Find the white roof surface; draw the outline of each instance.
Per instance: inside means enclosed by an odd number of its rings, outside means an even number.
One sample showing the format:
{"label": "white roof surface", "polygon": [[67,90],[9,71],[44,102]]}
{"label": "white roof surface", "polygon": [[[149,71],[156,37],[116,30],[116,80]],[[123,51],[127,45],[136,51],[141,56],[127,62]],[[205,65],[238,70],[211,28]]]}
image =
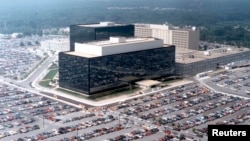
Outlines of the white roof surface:
{"label": "white roof surface", "polygon": [[98,24],[92,24],[80,25],[78,26],[87,27],[102,27],[115,26],[120,26],[125,24],[117,24],[113,22],[101,22]]}
{"label": "white roof surface", "polygon": [[162,82],[154,80],[144,80],[136,82],[136,84],[143,86],[149,87],[161,84]]}
{"label": "white roof surface", "polygon": [[152,38],[128,38],[126,39],[122,37],[111,37],[110,40],[94,42],[84,43],[75,43],[75,52],[76,52],[93,55],[96,56],[102,56],[116,54],[131,52],[144,50],[158,48],[163,47],[163,41],[158,39]]}

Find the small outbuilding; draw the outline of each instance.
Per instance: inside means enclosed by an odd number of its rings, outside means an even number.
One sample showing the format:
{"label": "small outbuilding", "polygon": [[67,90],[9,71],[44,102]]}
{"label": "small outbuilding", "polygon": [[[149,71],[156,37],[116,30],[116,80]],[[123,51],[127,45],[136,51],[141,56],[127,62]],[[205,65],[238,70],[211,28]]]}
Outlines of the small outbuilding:
{"label": "small outbuilding", "polygon": [[135,83],[140,86],[142,88],[150,88],[159,86],[163,83],[162,82],[154,80],[141,80],[143,81],[139,81]]}

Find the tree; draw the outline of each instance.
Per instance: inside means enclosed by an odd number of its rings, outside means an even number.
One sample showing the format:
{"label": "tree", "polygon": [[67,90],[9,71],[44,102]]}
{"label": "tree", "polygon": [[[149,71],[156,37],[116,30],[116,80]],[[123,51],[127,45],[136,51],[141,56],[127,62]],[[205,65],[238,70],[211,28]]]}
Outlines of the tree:
{"label": "tree", "polygon": [[38,30],[36,33],[37,35],[41,37],[43,35],[43,31],[42,30]]}
{"label": "tree", "polygon": [[22,38],[24,36],[21,34],[19,34],[15,37],[18,38]]}
{"label": "tree", "polygon": [[40,45],[40,42],[39,41],[35,41],[35,42],[36,45]]}
{"label": "tree", "polygon": [[179,139],[181,140],[185,140],[186,138],[184,134],[180,134]]}
{"label": "tree", "polygon": [[31,42],[27,42],[27,45],[30,46],[33,44]]}
{"label": "tree", "polygon": [[220,46],[218,45],[216,45],[215,48],[220,48]]}
{"label": "tree", "polygon": [[24,44],[21,40],[20,45],[20,46],[24,46]]}
{"label": "tree", "polygon": [[31,36],[32,35],[31,31],[27,29],[27,31],[26,29],[23,33],[24,36]]}
{"label": "tree", "polygon": [[196,128],[192,128],[193,133],[197,132],[196,131]]}

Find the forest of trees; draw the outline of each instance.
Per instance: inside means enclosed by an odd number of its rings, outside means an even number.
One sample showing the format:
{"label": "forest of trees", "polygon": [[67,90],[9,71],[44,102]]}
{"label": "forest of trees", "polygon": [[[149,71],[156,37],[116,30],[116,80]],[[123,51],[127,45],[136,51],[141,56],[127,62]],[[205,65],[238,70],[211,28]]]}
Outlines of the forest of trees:
{"label": "forest of trees", "polygon": [[250,39],[249,29],[250,19],[250,8],[249,10],[250,0],[44,0],[40,1],[28,0],[1,0],[0,9],[0,33],[6,33],[21,32],[25,35],[37,34],[41,35],[43,29],[64,27],[68,27],[69,25],[81,23],[93,23],[101,21],[112,21],[120,23],[158,23],[162,24],[167,22],[179,26],[191,25],[199,27],[201,30],[201,40],[204,40],[212,42],[219,42],[223,43],[236,44],[240,46],[250,46],[248,39]]}

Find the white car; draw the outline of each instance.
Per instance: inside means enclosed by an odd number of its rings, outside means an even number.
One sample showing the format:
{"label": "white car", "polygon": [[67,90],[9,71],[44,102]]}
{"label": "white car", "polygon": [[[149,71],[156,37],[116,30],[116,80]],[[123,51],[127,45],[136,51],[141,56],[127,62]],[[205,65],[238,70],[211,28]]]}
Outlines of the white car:
{"label": "white car", "polygon": [[6,136],[2,133],[0,133],[0,139],[5,137]]}
{"label": "white car", "polygon": [[17,130],[15,129],[8,132],[10,133],[8,134],[12,135],[17,134]]}
{"label": "white car", "polygon": [[59,129],[52,129],[52,133],[55,135],[59,135],[60,134],[58,130]]}
{"label": "white car", "polygon": [[11,123],[17,126],[20,126],[22,124],[18,122],[13,122]]}
{"label": "white car", "polygon": [[0,125],[0,130],[6,129],[4,127],[4,126]]}

